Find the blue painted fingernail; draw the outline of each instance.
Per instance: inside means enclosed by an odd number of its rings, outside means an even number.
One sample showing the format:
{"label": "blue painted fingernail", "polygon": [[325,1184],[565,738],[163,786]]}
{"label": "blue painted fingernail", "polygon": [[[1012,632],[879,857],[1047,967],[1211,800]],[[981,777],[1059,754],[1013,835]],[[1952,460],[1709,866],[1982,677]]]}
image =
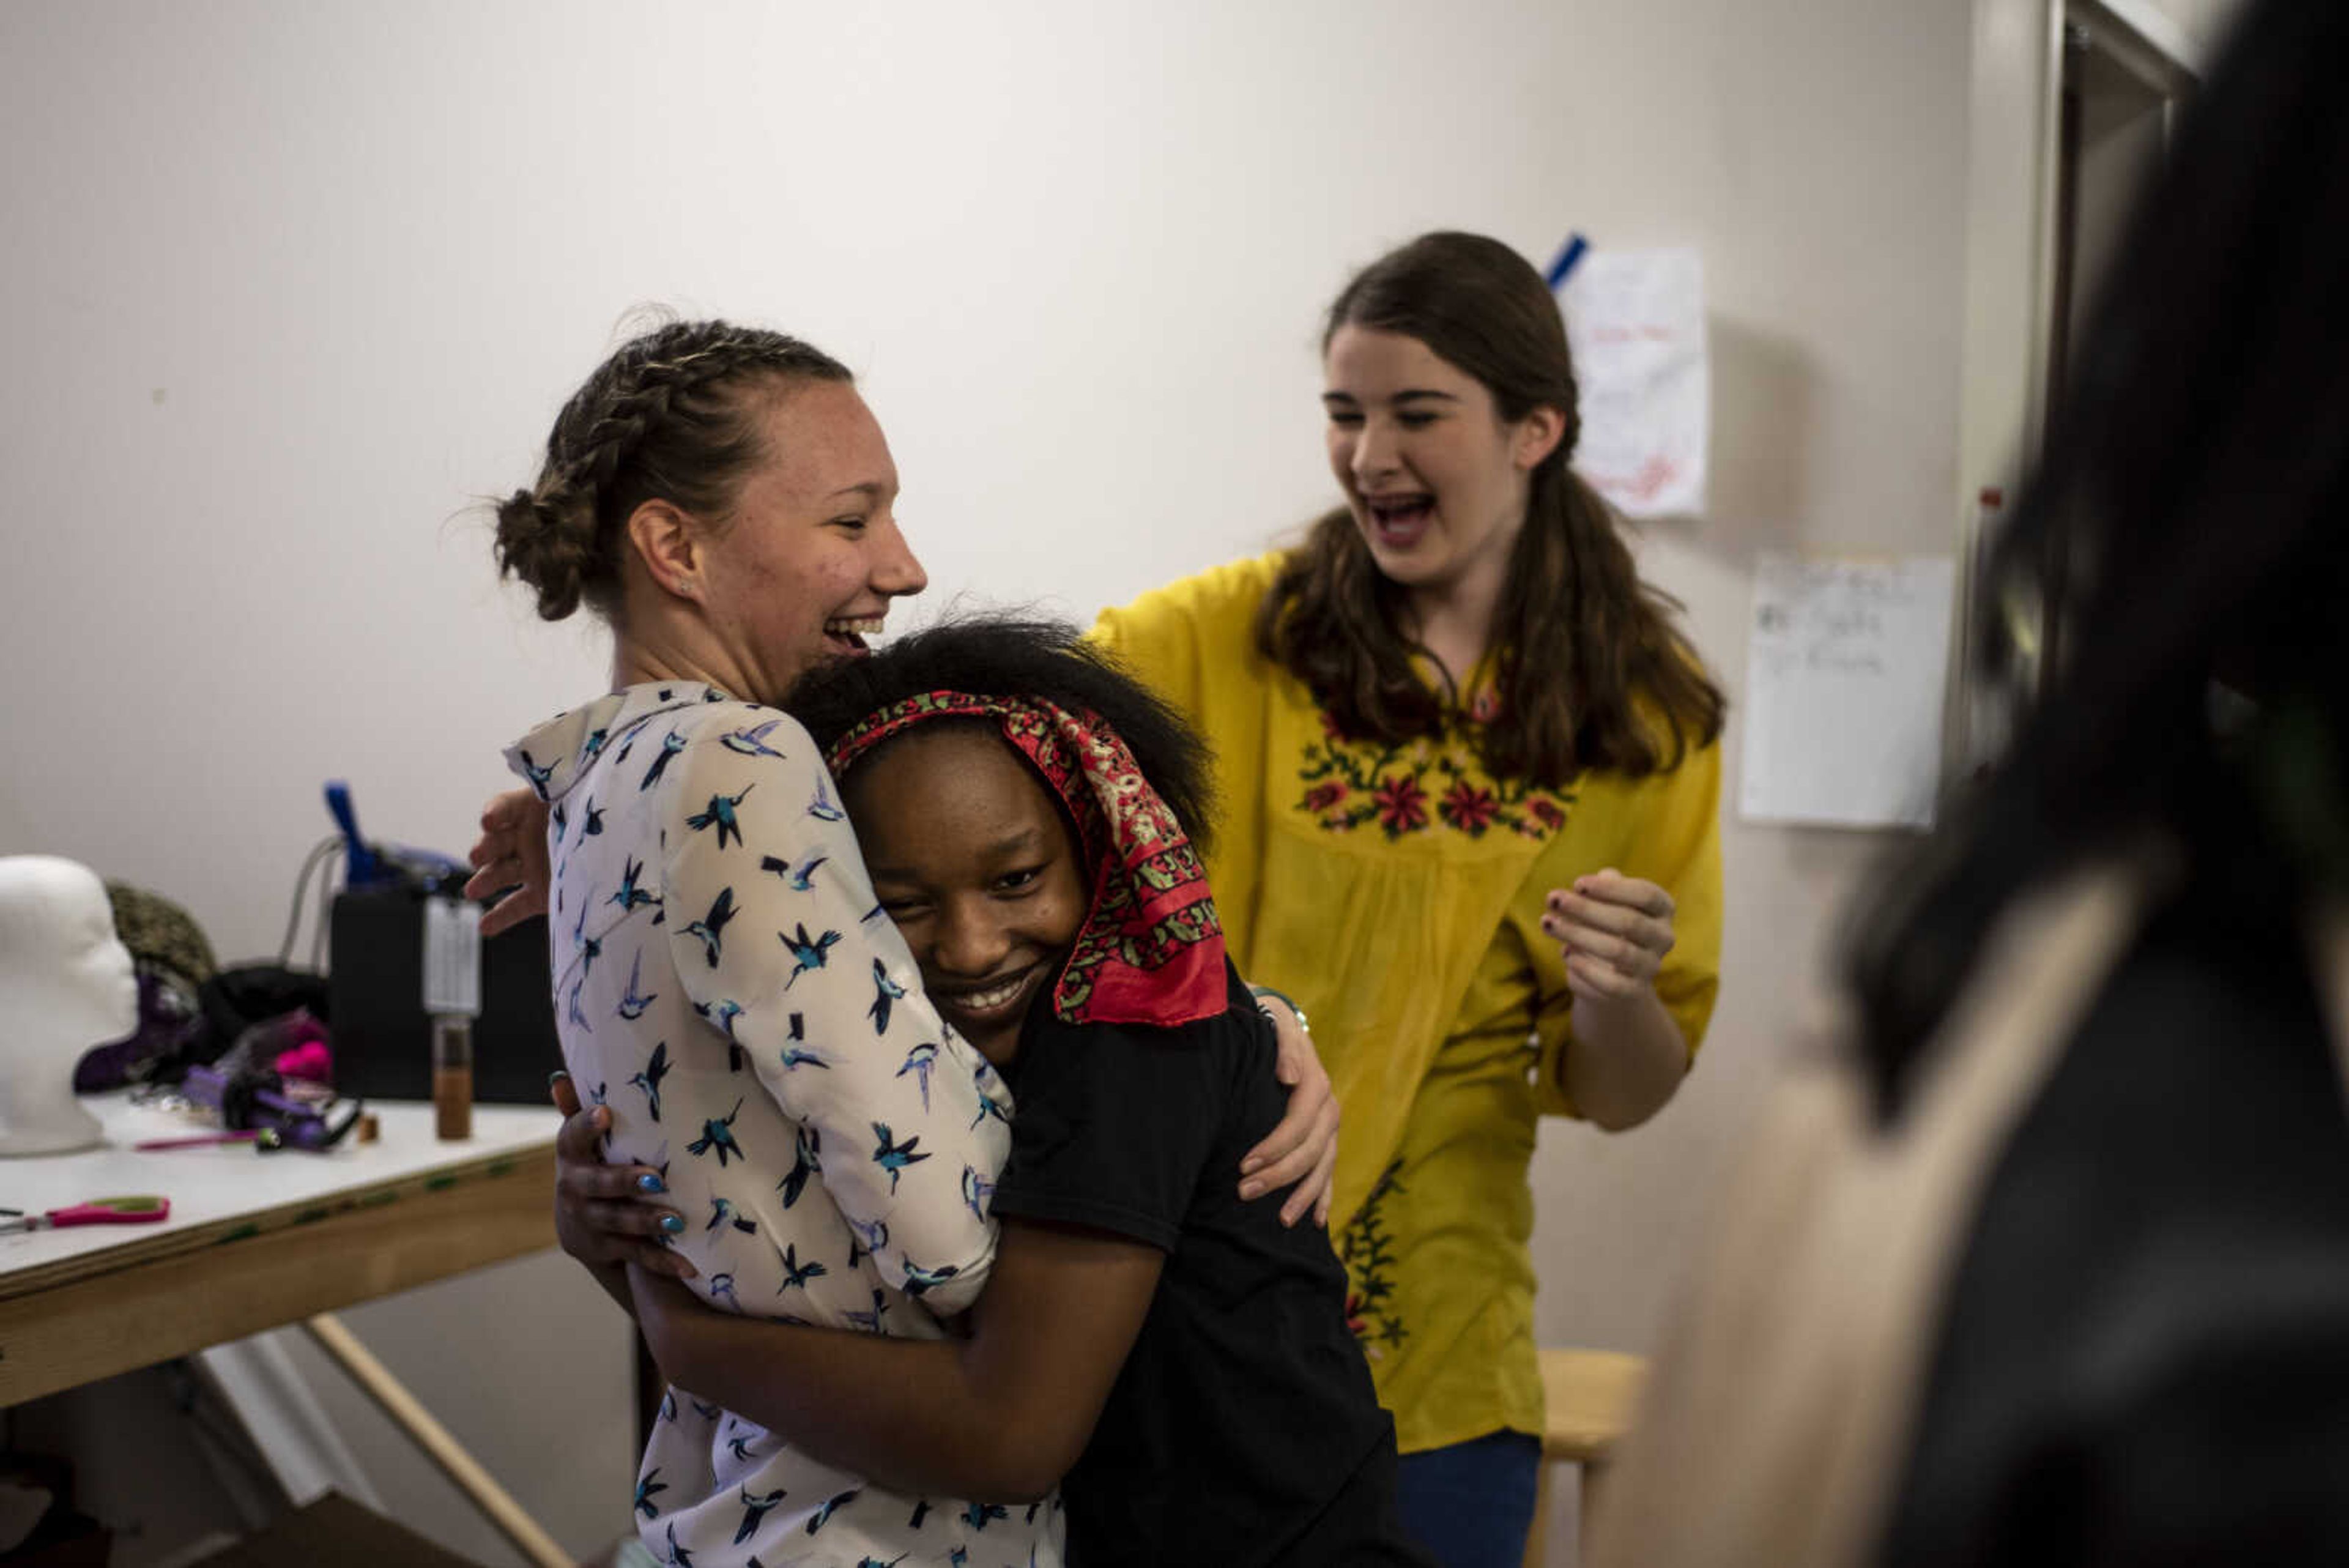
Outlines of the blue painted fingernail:
{"label": "blue painted fingernail", "polygon": [[668,1234],[675,1235],[682,1232],[685,1227],[685,1220],[675,1213],[662,1216],[659,1223],[662,1230]]}
{"label": "blue painted fingernail", "polygon": [[637,1177],[636,1184],[639,1191],[648,1194],[658,1194],[667,1190],[665,1182],[658,1174],[648,1172]]}
{"label": "blue painted fingernail", "polygon": [[550,1087],[567,1080],[570,1076],[567,1071],[561,1068],[557,1068],[550,1073],[548,1080]]}

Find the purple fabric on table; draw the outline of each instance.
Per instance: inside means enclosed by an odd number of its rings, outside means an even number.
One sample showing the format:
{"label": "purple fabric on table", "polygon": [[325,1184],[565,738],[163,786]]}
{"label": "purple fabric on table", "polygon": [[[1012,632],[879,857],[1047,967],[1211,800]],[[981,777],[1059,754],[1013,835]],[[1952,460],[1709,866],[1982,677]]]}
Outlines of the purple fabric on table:
{"label": "purple fabric on table", "polygon": [[74,1088],[77,1094],[99,1093],[145,1080],[158,1063],[175,1060],[202,1024],[176,987],[154,973],[141,972],[138,978],[138,1024],[129,1037],[92,1048],[79,1061],[75,1071]]}

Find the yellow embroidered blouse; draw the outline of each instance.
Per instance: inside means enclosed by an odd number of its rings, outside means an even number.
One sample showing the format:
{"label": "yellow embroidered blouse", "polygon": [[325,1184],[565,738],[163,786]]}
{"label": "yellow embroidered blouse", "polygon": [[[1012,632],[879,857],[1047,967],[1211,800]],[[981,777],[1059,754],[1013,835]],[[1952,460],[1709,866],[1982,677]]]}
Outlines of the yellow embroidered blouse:
{"label": "yellow embroidered blouse", "polygon": [[1607,866],[1661,884],[1676,899],[1676,943],[1656,981],[1658,993],[1694,1050],[1714,1003],[1721,926],[1718,745],[1692,752],[1676,770],[1638,780],[1591,773],[1554,792],[1488,776],[1462,733],[1398,746],[1338,740],[1304,685],[1256,652],[1251,622],[1281,557],[1269,556],[1217,567],[1103,613],[1093,634],[1202,727],[1215,746],[1222,813],[1208,866],[1234,959],[1247,978],[1290,994],[1306,1011],[1343,1111],[1331,1232],[1353,1286],[1349,1310],[1405,1453],[1445,1446],[1506,1428],[1539,1434],[1545,1418],[1533,1332],[1532,1201],[1526,1177],[1538,1113],[1575,1114],[1558,1083],[1558,1061],[1572,1045],[1571,1002],[1559,949],[1538,929],[1546,892]]}

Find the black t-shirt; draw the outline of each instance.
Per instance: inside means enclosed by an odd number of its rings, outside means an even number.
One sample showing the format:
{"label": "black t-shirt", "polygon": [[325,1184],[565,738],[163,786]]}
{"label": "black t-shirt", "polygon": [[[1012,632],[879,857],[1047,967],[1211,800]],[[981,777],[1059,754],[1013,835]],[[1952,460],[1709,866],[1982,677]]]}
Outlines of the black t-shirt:
{"label": "black t-shirt", "polygon": [[1085,1449],[1062,1483],[1071,1568],[1118,1563],[1245,1564],[1425,1563],[1393,1521],[1394,1435],[1343,1314],[1346,1278],[1320,1226],[1279,1224],[1278,1195],[1241,1202],[1239,1160],[1280,1118],[1287,1095],[1274,1079],[1274,1035],[1236,975],[1227,975],[1230,1007],[1214,1019],[1170,1029],[1060,1023],[1042,1003],[1030,1013],[1008,1076],[1018,1098],[1011,1155],[993,1199],[995,1215],[1088,1227],[1162,1248],[1168,1256],[1149,1311]]}

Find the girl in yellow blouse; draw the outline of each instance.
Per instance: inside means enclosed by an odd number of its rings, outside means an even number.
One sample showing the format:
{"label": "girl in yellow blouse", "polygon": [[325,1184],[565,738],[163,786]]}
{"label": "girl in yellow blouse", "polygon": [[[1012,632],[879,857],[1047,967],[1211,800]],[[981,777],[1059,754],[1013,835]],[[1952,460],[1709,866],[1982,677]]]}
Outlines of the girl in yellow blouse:
{"label": "girl in yellow blouse", "polygon": [[1641,584],[1609,510],[1568,467],[1578,428],[1576,388],[1559,313],[1541,276],[1506,245],[1474,234],[1430,234],[1381,258],[1352,280],[1330,308],[1324,339],[1329,459],[1347,504],[1318,521],[1299,548],[1211,570],[1103,614],[1095,634],[1202,726],[1216,746],[1224,815],[1210,872],[1239,969],[1286,993],[1307,1013],[1344,1112],[1331,1232],[1353,1286],[1349,1313],[1399,1430],[1404,1523],[1452,1564],[1515,1563],[1530,1524],[1543,1411],[1533,1332],[1528,1167],[1539,1113],[1578,1115],[1612,1130],[1640,1123],[1669,1099],[1687,1069],[1715,999],[1721,916],[1717,807],[1723,697],[1671,622],[1671,600]]}

